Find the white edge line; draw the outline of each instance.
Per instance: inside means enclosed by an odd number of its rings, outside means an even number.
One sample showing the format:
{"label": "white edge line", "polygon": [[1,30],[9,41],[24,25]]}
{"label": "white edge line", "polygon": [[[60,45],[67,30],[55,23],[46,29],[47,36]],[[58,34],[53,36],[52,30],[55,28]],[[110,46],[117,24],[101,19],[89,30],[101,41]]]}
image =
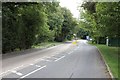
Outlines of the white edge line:
{"label": "white edge line", "polygon": [[55,62],[60,60],[61,59],[65,57],[66,56],[63,56],[61,57],[56,60],[55,61]]}
{"label": "white edge line", "polygon": [[19,78],[21,78],[21,79],[26,77],[42,69],[46,67],[46,66],[47,65],[43,66],[27,74]]}
{"label": "white edge line", "polygon": [[22,65],[20,66],[19,66],[15,68],[11,69],[1,73],[0,76],[10,71],[15,70],[24,66]]}
{"label": "white edge line", "polygon": [[7,71],[0,73],[0,77],[1,76],[6,73],[10,71],[11,70],[7,70]]}

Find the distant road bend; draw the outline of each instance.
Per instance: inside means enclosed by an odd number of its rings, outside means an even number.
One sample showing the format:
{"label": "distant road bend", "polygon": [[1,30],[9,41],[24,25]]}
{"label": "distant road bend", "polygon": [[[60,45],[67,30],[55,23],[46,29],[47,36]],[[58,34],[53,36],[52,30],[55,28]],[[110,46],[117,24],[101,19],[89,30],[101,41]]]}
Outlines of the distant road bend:
{"label": "distant road bend", "polygon": [[0,72],[0,76],[1,76],[4,78],[22,78],[20,79],[27,78],[107,78],[105,79],[110,78],[109,73],[107,73],[105,64],[104,63],[98,51],[95,46],[92,46],[88,44],[86,40],[79,40],[77,44],[72,44],[72,42],[67,42],[63,44],[53,47],[41,50],[28,51],[24,52],[19,55],[15,56],[13,55],[11,56],[7,55],[3,56],[2,65],[3,69],[1,74]]}

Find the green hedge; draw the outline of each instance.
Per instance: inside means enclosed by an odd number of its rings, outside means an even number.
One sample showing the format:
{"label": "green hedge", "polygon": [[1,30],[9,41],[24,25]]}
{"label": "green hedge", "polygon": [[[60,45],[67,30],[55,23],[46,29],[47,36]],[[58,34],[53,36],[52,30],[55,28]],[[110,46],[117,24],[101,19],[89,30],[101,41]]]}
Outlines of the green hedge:
{"label": "green hedge", "polygon": [[110,38],[109,41],[109,46],[111,46],[120,47],[120,38],[118,38],[112,37],[114,38]]}

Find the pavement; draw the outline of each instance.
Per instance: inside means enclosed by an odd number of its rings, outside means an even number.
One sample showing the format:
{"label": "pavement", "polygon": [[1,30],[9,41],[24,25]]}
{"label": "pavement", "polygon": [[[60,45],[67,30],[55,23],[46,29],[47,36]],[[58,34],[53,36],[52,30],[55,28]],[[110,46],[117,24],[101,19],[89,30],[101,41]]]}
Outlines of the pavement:
{"label": "pavement", "polygon": [[105,78],[105,80],[109,80],[110,76],[102,59],[99,52],[98,51],[95,46],[89,45],[86,40],[80,40],[76,43],[78,44],[72,44],[72,42],[68,42],[57,46],[41,50],[28,51],[21,55],[17,56],[6,57],[7,55],[3,57],[2,64],[3,62],[2,67],[3,69],[1,74],[0,75],[1,77],[2,75],[3,79],[4,80],[8,78],[14,78],[20,80],[20,79],[31,78],[65,78],[69,79],[76,78],[101,78],[99,79]]}

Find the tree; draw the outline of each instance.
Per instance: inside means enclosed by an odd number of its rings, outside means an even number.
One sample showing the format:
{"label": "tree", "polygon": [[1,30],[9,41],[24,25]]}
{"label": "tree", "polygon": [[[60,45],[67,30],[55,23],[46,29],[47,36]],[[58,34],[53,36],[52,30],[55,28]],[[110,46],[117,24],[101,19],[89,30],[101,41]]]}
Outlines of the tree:
{"label": "tree", "polygon": [[82,24],[82,28],[84,25],[84,28],[89,30],[93,38],[95,38],[97,41],[99,38],[100,37],[108,37],[106,36],[111,37],[119,37],[118,30],[119,32],[118,26],[120,25],[119,21],[120,17],[120,9],[118,8],[120,5],[119,3],[115,2],[110,3],[108,2],[104,3],[103,1],[103,3],[99,2],[95,3],[97,2],[84,2],[82,6],[84,10],[82,14],[81,13],[82,17],[82,21],[81,22],[85,24]]}
{"label": "tree", "polygon": [[68,9],[64,8],[61,7],[58,2],[40,2],[42,3],[34,2],[30,3],[20,2],[22,3],[16,2],[11,2],[13,3],[8,2],[4,2],[2,6],[2,10],[4,14],[2,15],[3,19],[3,29],[2,34],[3,32],[2,42],[3,50],[2,48],[3,53],[9,52],[17,50],[28,49],[32,47],[32,45],[34,45],[47,41],[63,41],[66,39],[70,39],[72,38],[74,33],[77,33],[78,28],[77,25],[77,20],[73,18],[71,13]]}
{"label": "tree", "polygon": [[5,14],[2,14],[2,21],[3,25],[1,26],[3,26],[2,31],[2,46],[3,50],[2,48],[3,52],[12,51],[16,48],[18,44],[17,43],[18,38],[17,33],[18,35],[16,28],[18,27],[15,25],[19,24],[17,23],[18,19],[17,20],[18,16],[16,13],[18,13],[18,9],[19,8],[15,7],[15,3],[10,4],[12,3],[2,3],[2,12]]}
{"label": "tree", "polygon": [[54,40],[57,41],[57,37],[58,37],[60,33],[61,35],[61,28],[63,27],[61,27],[64,19],[63,16],[61,8],[58,2],[50,2],[52,3],[48,3],[44,4],[46,5],[46,12],[48,19],[48,25],[50,30],[54,32]]}
{"label": "tree", "polygon": [[99,27],[101,32],[105,34],[104,35],[108,36],[111,37],[109,36],[114,37],[119,37],[120,35],[118,33],[120,29],[119,30],[120,21],[119,23],[120,17],[120,8],[119,10],[120,4],[117,2],[108,3],[110,2],[106,3],[98,3],[96,6],[97,16],[100,16],[98,17]]}
{"label": "tree", "polygon": [[44,36],[49,36],[50,34],[51,33],[47,24],[47,18],[45,12],[43,11],[44,9],[44,5],[43,7],[42,3],[16,3],[12,2],[14,3],[3,3],[3,5],[1,6],[3,6],[2,10],[4,14],[3,15],[3,39],[2,37],[3,45],[2,43],[3,47],[3,52],[15,51],[13,50],[18,49],[26,49],[31,48],[32,45],[36,42],[36,38],[38,38],[35,36],[39,36],[39,38],[42,38]]}
{"label": "tree", "polygon": [[62,26],[62,30],[60,35],[58,39],[60,41],[64,41],[64,40],[68,38],[66,37],[69,37],[73,35],[74,34],[74,30],[77,25],[77,21],[74,21],[76,20],[72,17],[72,13],[70,12],[71,11],[65,8],[62,8],[62,11],[64,19]]}

